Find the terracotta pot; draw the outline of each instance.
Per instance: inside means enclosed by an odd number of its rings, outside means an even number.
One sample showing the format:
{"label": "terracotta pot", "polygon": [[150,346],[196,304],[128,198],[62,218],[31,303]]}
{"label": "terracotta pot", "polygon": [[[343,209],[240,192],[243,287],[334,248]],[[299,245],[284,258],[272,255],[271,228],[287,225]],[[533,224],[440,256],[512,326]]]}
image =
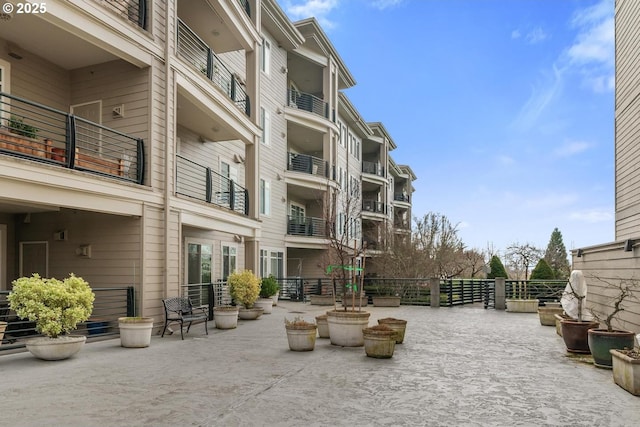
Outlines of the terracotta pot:
{"label": "terracotta pot", "polygon": [[610,332],[606,329],[590,329],[588,332],[588,345],[594,360],[594,365],[601,368],[612,369],[612,358],[610,350],[615,349],[632,349],[634,345],[634,333],[629,331],[615,330]]}
{"label": "terracotta pot", "polygon": [[599,324],[597,321],[584,321],[580,322],[576,320],[568,319],[561,320],[562,336],[568,351],[572,353],[580,353],[589,354],[590,352],[588,341],[588,330],[598,328]]}

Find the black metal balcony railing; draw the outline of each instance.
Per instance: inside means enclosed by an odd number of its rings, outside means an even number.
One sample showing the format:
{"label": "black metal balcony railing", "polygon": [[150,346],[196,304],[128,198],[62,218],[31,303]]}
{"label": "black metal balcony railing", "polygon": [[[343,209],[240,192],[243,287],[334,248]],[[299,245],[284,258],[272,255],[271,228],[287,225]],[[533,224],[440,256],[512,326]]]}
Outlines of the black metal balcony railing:
{"label": "black metal balcony railing", "polygon": [[287,234],[290,235],[305,236],[322,237],[326,237],[328,233],[327,225],[327,221],[321,218],[293,216],[288,216],[288,221]]}
{"label": "black metal balcony railing", "polygon": [[247,190],[230,179],[221,175],[210,168],[199,164],[177,154],[176,159],[176,193],[182,195],[217,205],[248,216],[249,206],[249,198]]}
{"label": "black metal balcony railing", "polygon": [[243,8],[248,16],[251,17],[251,11],[250,4],[248,0],[238,0],[240,4]]}
{"label": "black metal balcony railing", "polygon": [[311,94],[297,91],[298,90],[288,89],[288,106],[310,112],[323,117],[329,120],[329,104],[317,97]]}
{"label": "black metal balcony railing", "polygon": [[362,164],[362,172],[364,173],[376,175],[381,177],[385,177],[384,167],[380,165],[381,164],[375,162],[363,161]]}
{"label": "black metal balcony railing", "polygon": [[387,211],[386,206],[383,202],[379,202],[374,200],[363,200],[362,209],[367,212],[378,213],[386,214]]}
{"label": "black metal balcony railing", "polygon": [[402,219],[395,219],[394,222],[394,227],[398,229],[406,229],[404,230],[410,229],[410,224],[408,220]]}
{"label": "black metal balcony railing", "polygon": [[205,75],[211,82],[225,93],[235,104],[235,105],[249,117],[251,110],[250,99],[236,75],[229,70],[211,48],[190,29],[185,23],[178,19],[178,54],[195,67],[200,72]]}
{"label": "black metal balcony railing", "polygon": [[394,201],[399,201],[409,203],[410,201],[410,196],[402,193],[395,193],[394,196]]}
{"label": "black metal balcony railing", "polygon": [[288,163],[287,168],[288,170],[326,177],[329,177],[329,171],[328,162],[323,159],[304,154],[293,153],[289,152],[288,155]]}
{"label": "black metal balcony railing", "polygon": [[144,144],[142,139],[134,137],[64,112],[14,96],[0,92],[0,153],[63,166],[67,168],[80,170],[142,184],[144,173]]}
{"label": "black metal balcony railing", "polygon": [[120,15],[137,25],[141,28],[147,30],[147,0],[96,0],[98,3],[106,5]]}

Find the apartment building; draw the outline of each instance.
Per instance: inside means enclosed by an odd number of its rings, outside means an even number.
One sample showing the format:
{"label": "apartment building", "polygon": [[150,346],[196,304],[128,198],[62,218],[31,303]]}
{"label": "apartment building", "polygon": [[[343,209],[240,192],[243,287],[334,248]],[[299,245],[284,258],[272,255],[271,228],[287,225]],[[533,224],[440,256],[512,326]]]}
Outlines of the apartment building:
{"label": "apartment building", "polygon": [[[615,59],[616,63],[615,116],[615,241],[589,247],[577,248],[572,251],[573,268],[582,270],[588,279],[588,294],[587,303],[600,311],[609,311],[616,291],[599,279],[614,283],[620,280],[632,279],[639,280],[638,267],[640,259],[640,171],[636,166],[640,155],[637,135],[640,130],[640,100],[637,95],[640,87],[640,61],[635,53],[640,49],[640,33],[636,24],[640,18],[640,4],[632,0],[616,0],[615,11]],[[619,315],[622,321],[617,327],[640,332],[640,304],[631,301]]]}
{"label": "apartment building", "polygon": [[[333,229],[347,234],[356,248],[362,245],[365,197],[392,206],[384,212],[391,225],[399,209],[410,210],[410,199],[395,201],[395,192],[404,189],[410,197],[414,176],[407,167],[396,166],[387,152],[393,147],[382,125],[368,126],[342,92],[356,83],[325,33],[313,18],[292,23],[274,0],[147,1],[68,0],[46,2],[46,13],[1,16],[0,38],[0,290],[8,290],[13,279],[36,272],[44,276],[63,277],[72,272],[85,278],[94,287],[134,286],[137,313],[162,318],[161,299],[182,293],[184,285],[220,281],[235,269],[248,268],[263,276],[322,276]],[[363,182],[365,157],[391,173]],[[358,203],[357,214],[348,215],[340,199]],[[369,152],[369,144],[376,144],[378,159]],[[370,190],[369,181],[385,190]]]}

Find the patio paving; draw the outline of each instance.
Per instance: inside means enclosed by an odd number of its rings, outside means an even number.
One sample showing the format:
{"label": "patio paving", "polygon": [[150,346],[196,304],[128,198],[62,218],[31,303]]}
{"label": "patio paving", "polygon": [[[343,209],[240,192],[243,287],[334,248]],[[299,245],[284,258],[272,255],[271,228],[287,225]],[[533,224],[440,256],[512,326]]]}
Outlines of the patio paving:
{"label": "patio paving", "polygon": [[55,362],[38,361],[27,352],[0,356],[3,397],[0,401],[1,426],[33,426],[401,426],[640,426],[640,400],[614,384],[611,371],[596,368],[582,360],[568,357],[563,342],[552,327],[540,326],[537,314],[509,313],[477,307],[439,308],[404,306],[397,308],[366,307],[371,314],[370,325],[379,318],[392,316],[409,320],[404,344],[397,345],[393,359],[379,360],[366,357],[363,348],[333,347],[327,339],[318,339],[314,352],[289,352],[283,319],[301,315],[308,321],[330,308],[282,300],[272,313],[254,321],[240,321],[236,330],[211,329],[206,337],[203,325],[194,326],[181,342],[179,332],[163,338],[154,335],[149,349],[123,349],[117,339],[89,343],[72,359]]}

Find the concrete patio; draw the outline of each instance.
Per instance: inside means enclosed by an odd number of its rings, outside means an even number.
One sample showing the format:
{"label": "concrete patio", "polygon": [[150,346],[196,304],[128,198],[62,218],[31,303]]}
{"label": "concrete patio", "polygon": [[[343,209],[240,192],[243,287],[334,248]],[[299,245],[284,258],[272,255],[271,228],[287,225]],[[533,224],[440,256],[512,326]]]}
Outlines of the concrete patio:
{"label": "concrete patio", "polygon": [[211,329],[206,337],[203,325],[196,325],[182,342],[179,333],[161,338],[155,335],[148,349],[121,349],[119,339],[90,343],[72,359],[55,362],[38,361],[27,352],[0,356],[3,396],[0,401],[1,425],[22,426],[327,426],[331,425],[372,426],[426,425],[431,426],[640,426],[640,400],[614,384],[610,370],[597,369],[583,359],[568,358],[563,342],[552,327],[541,326],[536,314],[509,313],[473,306],[446,308],[403,306],[399,308],[366,308],[371,314],[370,325],[383,316],[408,319],[405,342],[397,346],[393,359],[379,360],[366,357],[363,348],[344,348],[332,346],[327,339],[318,339],[314,352],[298,353],[289,351],[283,320],[300,315],[309,320],[331,308],[284,301],[257,321],[240,321],[236,330]]}

